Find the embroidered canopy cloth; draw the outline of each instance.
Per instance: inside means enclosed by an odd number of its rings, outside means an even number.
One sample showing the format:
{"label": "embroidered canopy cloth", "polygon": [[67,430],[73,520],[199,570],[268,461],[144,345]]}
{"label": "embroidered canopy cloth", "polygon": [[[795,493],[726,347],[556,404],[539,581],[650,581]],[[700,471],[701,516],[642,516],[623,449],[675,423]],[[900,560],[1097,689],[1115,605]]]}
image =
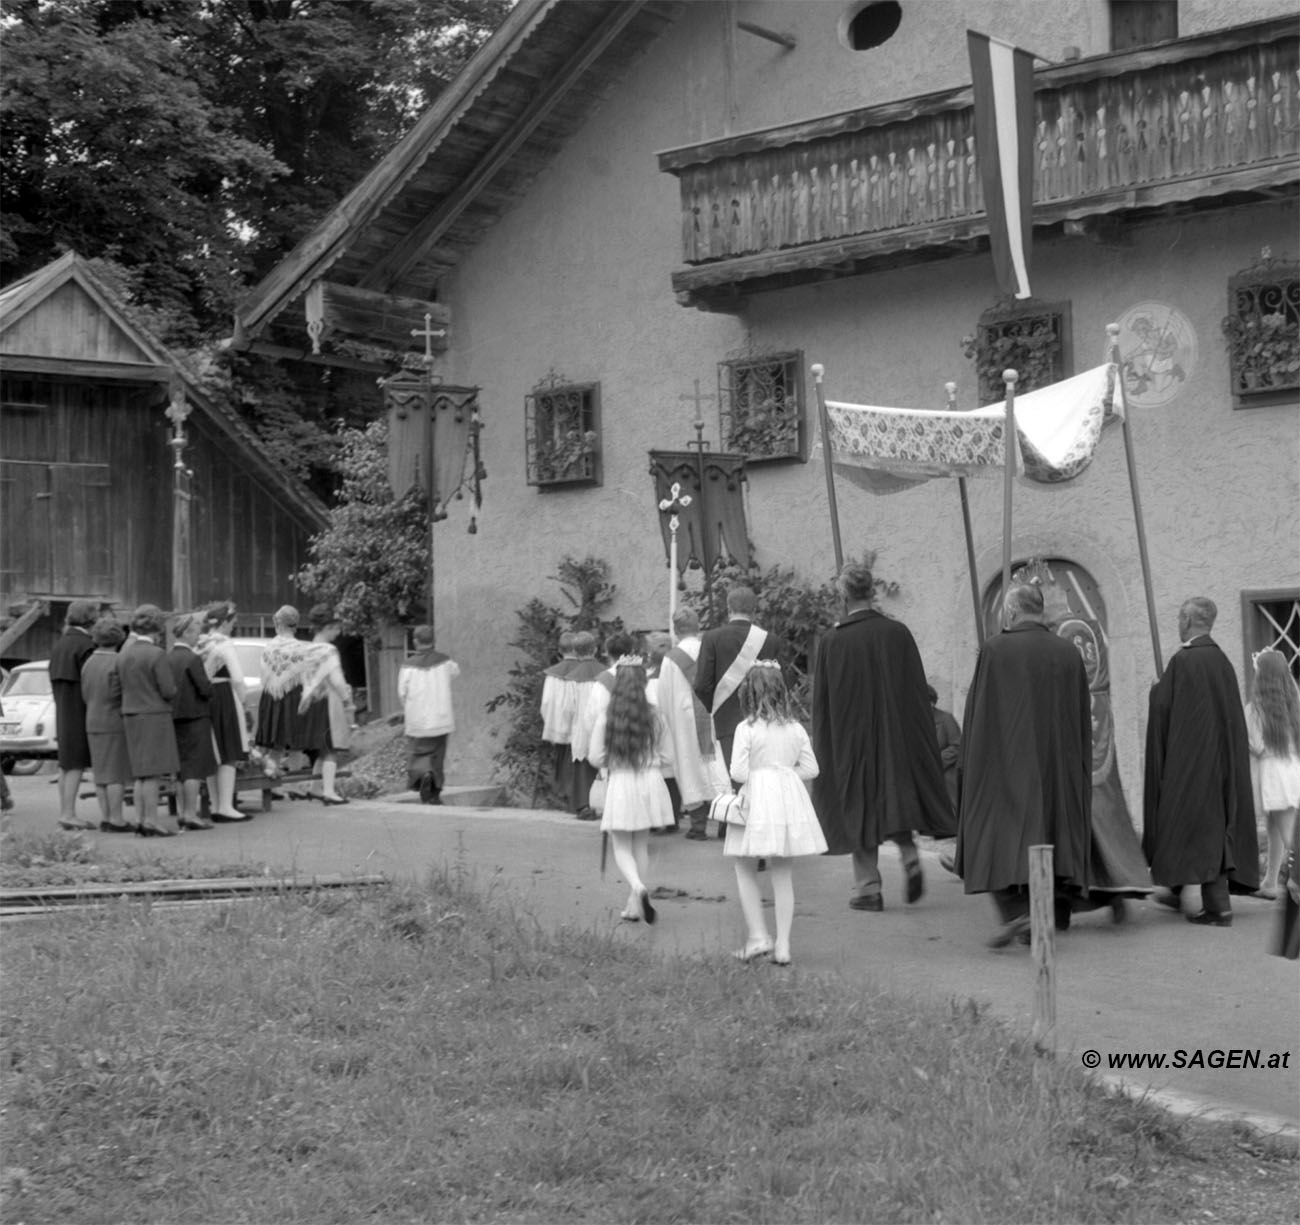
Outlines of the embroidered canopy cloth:
{"label": "embroidered canopy cloth", "polygon": [[[990,476],[1002,473],[1004,462],[1005,402],[963,412],[883,407],[827,401],[832,456],[838,473],[854,483],[878,493],[892,492],[934,477]],[[1015,398],[1016,473],[1036,483],[1057,483],[1073,479],[1091,463],[1107,413],[1120,414],[1120,400],[1112,397],[1115,366],[1106,364],[1065,380]]]}

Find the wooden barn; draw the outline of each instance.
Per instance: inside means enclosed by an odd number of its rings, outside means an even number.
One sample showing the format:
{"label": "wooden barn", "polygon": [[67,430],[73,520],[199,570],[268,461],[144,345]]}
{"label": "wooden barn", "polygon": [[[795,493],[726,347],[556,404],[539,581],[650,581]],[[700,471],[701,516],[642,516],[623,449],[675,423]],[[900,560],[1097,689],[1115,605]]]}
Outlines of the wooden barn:
{"label": "wooden barn", "polygon": [[308,541],[325,523],[325,509],[318,499],[265,458],[254,435],[233,413],[204,394],[196,380],[164,346],[134,323],[82,257],[72,252],[0,292],[0,610],[9,621],[0,635],[0,655],[6,664],[47,657],[70,600],[87,598],[124,611],[146,601],[174,610],[218,599],[234,599],[241,612],[240,632],[258,634],[276,606],[294,600],[293,575],[304,561]]}

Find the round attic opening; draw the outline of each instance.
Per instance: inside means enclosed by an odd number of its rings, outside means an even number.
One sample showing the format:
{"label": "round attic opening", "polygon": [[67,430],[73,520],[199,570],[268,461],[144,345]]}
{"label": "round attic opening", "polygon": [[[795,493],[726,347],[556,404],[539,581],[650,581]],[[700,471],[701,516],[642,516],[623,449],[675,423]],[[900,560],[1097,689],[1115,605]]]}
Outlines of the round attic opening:
{"label": "round attic opening", "polygon": [[849,50],[862,51],[871,49],[886,43],[896,32],[902,20],[902,9],[898,0],[869,0],[853,4],[845,11],[840,24],[840,40]]}

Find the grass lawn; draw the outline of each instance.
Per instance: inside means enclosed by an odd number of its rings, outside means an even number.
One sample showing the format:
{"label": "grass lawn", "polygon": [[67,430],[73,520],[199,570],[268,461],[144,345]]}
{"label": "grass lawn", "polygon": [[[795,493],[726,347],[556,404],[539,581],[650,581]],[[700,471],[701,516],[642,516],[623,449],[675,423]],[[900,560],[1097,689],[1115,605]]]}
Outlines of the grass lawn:
{"label": "grass lawn", "polygon": [[1298,1220],[1295,1148],[1236,1129],[1173,1118],[1149,1106],[1105,1095],[1072,1067],[1043,1062],[969,1000],[942,1007],[876,994],[869,985],[726,961],[657,958],[602,931],[543,931],[505,896],[456,871],[380,893],[285,895],[177,913],[121,902],[98,914],[24,923],[3,934],[1,1219],[8,1223],[447,1222],[1236,1222],[1252,1225]]}

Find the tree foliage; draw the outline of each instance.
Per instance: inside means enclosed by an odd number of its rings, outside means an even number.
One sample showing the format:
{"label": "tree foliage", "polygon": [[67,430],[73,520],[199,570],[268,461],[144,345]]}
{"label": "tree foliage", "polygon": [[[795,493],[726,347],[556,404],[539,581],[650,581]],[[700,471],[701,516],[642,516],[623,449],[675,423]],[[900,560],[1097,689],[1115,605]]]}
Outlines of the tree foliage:
{"label": "tree foliage", "polygon": [[311,598],[333,605],[344,633],[374,638],[383,624],[420,621],[426,618],[430,560],[428,507],[426,498],[414,491],[396,500],[387,477],[386,423],[378,421],[363,430],[347,429],[341,435],[340,462],[343,482],[338,505],[330,512],[330,526],[313,538],[309,547],[310,561],[297,574],[297,584]]}

